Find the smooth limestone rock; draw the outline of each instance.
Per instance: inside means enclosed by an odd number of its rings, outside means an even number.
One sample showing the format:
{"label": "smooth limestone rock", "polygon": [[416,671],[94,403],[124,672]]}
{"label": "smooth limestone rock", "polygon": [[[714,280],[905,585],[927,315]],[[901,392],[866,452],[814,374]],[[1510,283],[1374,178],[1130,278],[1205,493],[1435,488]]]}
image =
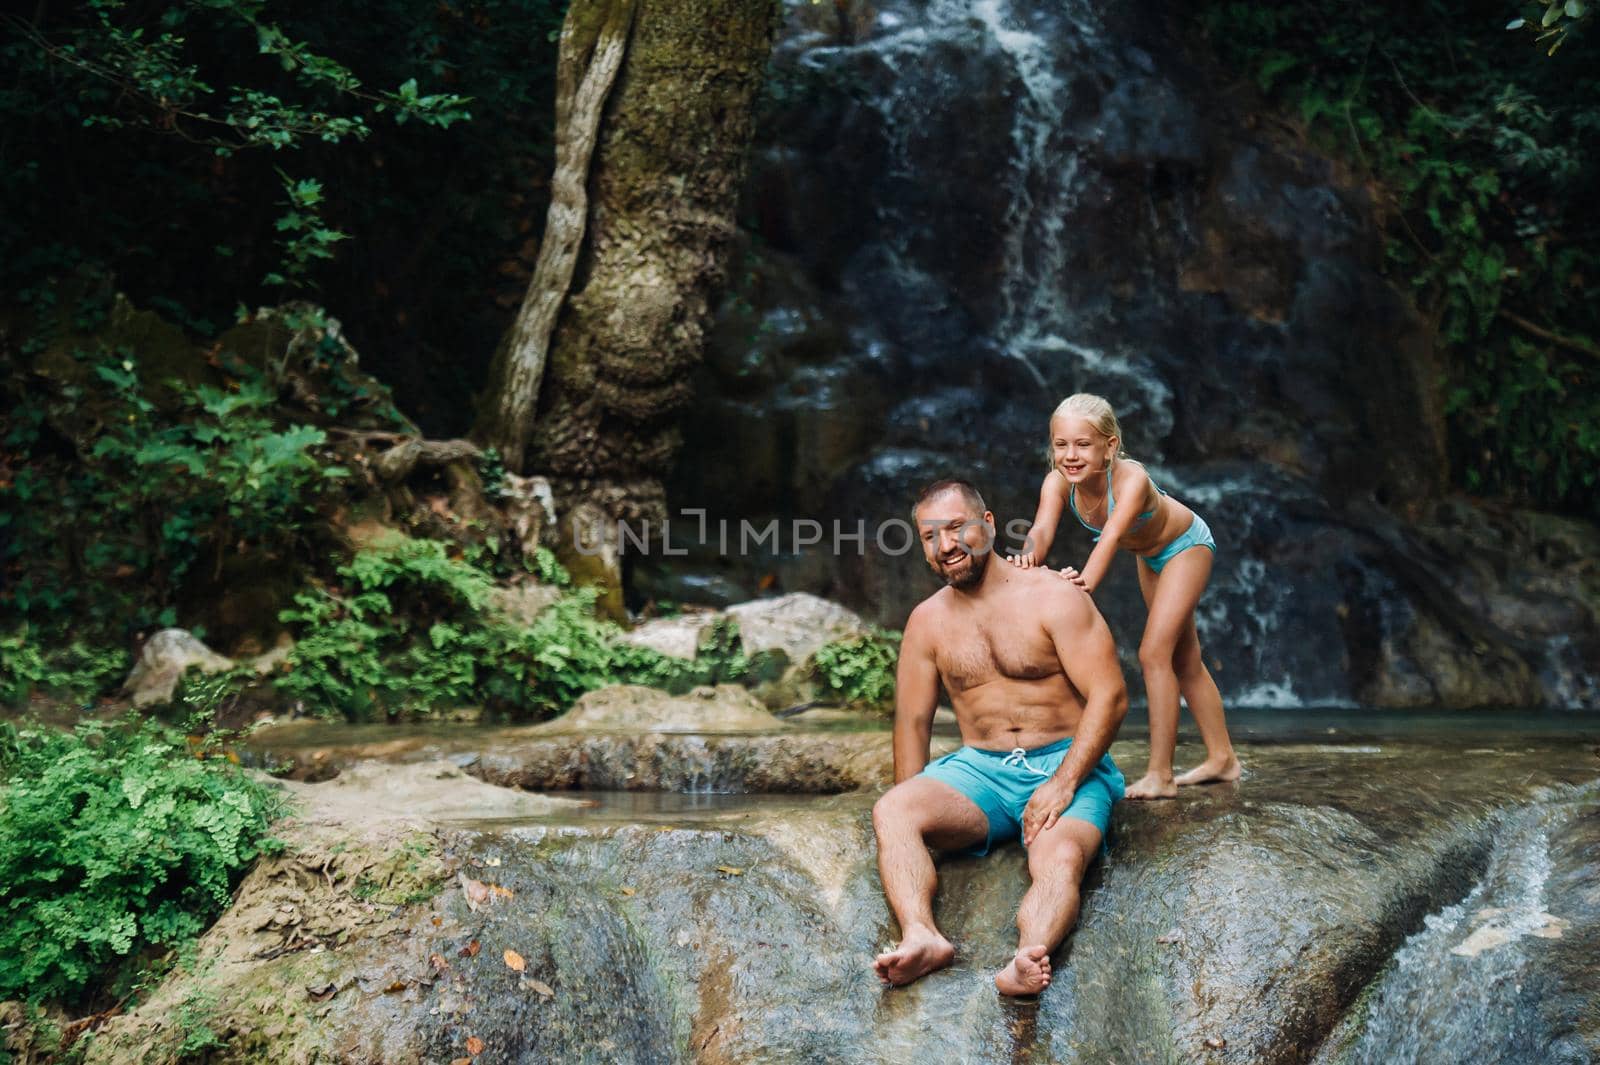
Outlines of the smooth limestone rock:
{"label": "smooth limestone rock", "polygon": [[638,685],[613,685],[584,694],[568,713],[529,730],[539,734],[615,732],[635,733],[650,732],[712,733],[781,730],[783,722],[769,713],[746,689],[735,685],[703,686],[677,697],[660,689]]}
{"label": "smooth limestone rock", "polygon": [[[956,965],[903,990],[881,990],[867,966],[897,935],[879,890],[869,813],[877,789],[830,796],[603,795],[535,816],[433,824],[431,836],[394,836],[387,852],[354,826],[345,829],[363,844],[347,875],[264,867],[251,875],[236,906],[202,942],[198,972],[174,975],[132,1015],[109,1021],[91,1061],[173,1061],[179,1003],[225,1040],[213,1061],[441,1062],[476,1054],[495,1061],[892,1063],[1303,1062],[1333,1037],[1376,1042],[1363,1061],[1404,1060],[1404,1046],[1378,1025],[1381,980],[1396,950],[1467,898],[1474,914],[1441,945],[1459,948],[1478,926],[1497,925],[1506,935],[1466,958],[1444,951],[1428,965],[1461,985],[1429,1008],[1438,1031],[1469,1040],[1484,999],[1515,1005],[1524,1057],[1485,1060],[1574,1060],[1596,1031],[1589,1008],[1600,981],[1588,960],[1600,933],[1600,906],[1594,897],[1596,758],[1585,746],[1549,741],[1470,750],[1423,742],[1243,747],[1244,782],[1198,789],[1175,801],[1118,806],[1108,855],[1091,871],[1081,925],[1056,956],[1056,982],[1035,1004],[1000,1001],[989,978],[1015,948],[1014,913],[1026,885],[1023,851],[1011,844],[984,859],[942,859],[936,917],[957,947]],[[1496,983],[1512,950],[1540,998],[1518,998]],[[749,746],[756,761],[798,736],[720,737]],[[886,735],[848,736],[887,769]],[[1113,752],[1125,764],[1137,763],[1142,746],[1120,743]],[[319,954],[284,932],[306,926]],[[1371,1022],[1343,1032],[1365,1003]],[[1543,877],[1537,895],[1511,875]],[[853,755],[847,745],[831,751],[841,767]]]}

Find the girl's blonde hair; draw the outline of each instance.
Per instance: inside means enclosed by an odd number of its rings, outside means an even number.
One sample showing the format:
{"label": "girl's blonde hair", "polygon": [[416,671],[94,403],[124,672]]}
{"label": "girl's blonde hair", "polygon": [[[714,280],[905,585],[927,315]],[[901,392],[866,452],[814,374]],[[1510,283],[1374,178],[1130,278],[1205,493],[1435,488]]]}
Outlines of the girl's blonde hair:
{"label": "girl's blonde hair", "polygon": [[1117,458],[1129,458],[1122,446],[1124,438],[1117,418],[1109,402],[1098,394],[1078,393],[1070,396],[1060,402],[1051,415],[1052,422],[1056,417],[1067,415],[1080,417],[1089,422],[1096,431],[1108,438],[1116,438],[1118,442]]}

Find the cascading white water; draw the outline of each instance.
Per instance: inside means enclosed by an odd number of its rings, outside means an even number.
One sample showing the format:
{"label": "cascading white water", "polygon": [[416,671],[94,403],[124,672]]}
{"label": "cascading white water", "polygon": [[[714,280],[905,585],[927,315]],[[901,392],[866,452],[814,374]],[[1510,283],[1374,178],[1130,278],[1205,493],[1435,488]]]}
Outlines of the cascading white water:
{"label": "cascading white water", "polygon": [[[1100,26],[1093,8],[1080,0],[1044,15],[1012,0],[939,0],[911,10],[886,8],[877,15],[876,31],[858,44],[810,49],[803,62],[822,70],[855,53],[868,52],[894,75],[894,85],[914,75],[938,46],[995,56],[1017,89],[1008,114],[1010,155],[996,162],[996,179],[1006,190],[1002,273],[997,286],[999,314],[988,330],[998,350],[1022,364],[1046,397],[1084,382],[1116,378],[1149,395],[1149,409],[1167,412],[1166,424],[1146,427],[1147,435],[1158,437],[1170,429],[1170,390],[1144,360],[1085,344],[1063,282],[1069,269],[1068,221],[1079,205],[1085,174],[1082,147],[1063,134],[1072,53],[1061,46],[1069,40],[1074,50],[1100,47]],[[882,116],[888,140],[891,177],[910,186],[939,179],[911,149],[911,142],[925,126],[930,111],[949,103],[948,95],[914,90],[874,93],[867,100]],[[917,291],[927,266],[912,249],[911,236],[929,224],[914,212],[915,197],[887,198],[879,206],[886,238],[879,249],[908,291]]]}
{"label": "cascading white water", "polygon": [[1592,784],[1579,789],[1548,789],[1549,803],[1506,811],[1496,832],[1498,842],[1484,876],[1462,901],[1428,916],[1423,927],[1398,950],[1391,967],[1370,993],[1356,1036],[1324,1059],[1350,1065],[1389,1065],[1453,1061],[1496,1063],[1568,1061],[1561,1046],[1549,1044],[1552,1025],[1539,1011],[1560,1013],[1560,1005],[1546,1001],[1552,980],[1540,955],[1553,950],[1575,922],[1591,916],[1565,910],[1572,900],[1551,898],[1553,838],[1583,818],[1594,818],[1600,791]]}

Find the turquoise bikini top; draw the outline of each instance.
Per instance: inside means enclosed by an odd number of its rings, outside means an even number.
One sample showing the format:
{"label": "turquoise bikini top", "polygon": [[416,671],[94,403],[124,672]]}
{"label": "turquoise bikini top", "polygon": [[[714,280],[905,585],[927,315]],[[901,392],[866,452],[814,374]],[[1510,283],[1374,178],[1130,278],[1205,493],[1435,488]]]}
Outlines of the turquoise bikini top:
{"label": "turquoise bikini top", "polygon": [[[1085,528],[1094,533],[1094,538],[1097,543],[1103,530],[1091,525],[1079,513],[1075,503],[1076,486],[1072,486],[1069,492],[1069,504],[1074,515]],[[1108,463],[1107,474],[1107,496],[1108,500],[1107,513],[1108,520],[1114,511],[1115,501],[1112,486],[1111,470]],[[1156,510],[1152,509],[1137,515],[1128,532],[1138,531],[1154,514]],[[1152,478],[1151,484],[1162,497],[1167,494],[1155,484]]]}

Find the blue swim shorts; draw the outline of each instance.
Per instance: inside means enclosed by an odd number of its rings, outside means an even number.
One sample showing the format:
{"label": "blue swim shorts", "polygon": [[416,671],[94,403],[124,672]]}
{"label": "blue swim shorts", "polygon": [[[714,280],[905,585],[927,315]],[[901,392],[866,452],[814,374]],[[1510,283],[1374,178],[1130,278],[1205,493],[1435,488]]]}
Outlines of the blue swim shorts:
{"label": "blue swim shorts", "polygon": [[[1009,752],[963,747],[930,763],[920,774],[950,785],[980,808],[989,822],[987,840],[963,853],[981,856],[998,844],[1021,836],[1021,814],[1038,786],[1053,775],[1065,757],[1073,741],[1069,738],[1027,751],[1019,747]],[[1063,816],[1085,821],[1096,826],[1104,836],[1108,828],[1112,805],[1123,797],[1125,780],[1108,754],[1103,756],[1079,785]]]}
{"label": "blue swim shorts", "polygon": [[1153,572],[1159,573],[1166,564],[1183,551],[1191,547],[1202,546],[1216,553],[1216,542],[1207,524],[1198,514],[1194,514],[1192,522],[1188,529],[1173,540],[1154,555],[1144,557],[1145,562]]}

